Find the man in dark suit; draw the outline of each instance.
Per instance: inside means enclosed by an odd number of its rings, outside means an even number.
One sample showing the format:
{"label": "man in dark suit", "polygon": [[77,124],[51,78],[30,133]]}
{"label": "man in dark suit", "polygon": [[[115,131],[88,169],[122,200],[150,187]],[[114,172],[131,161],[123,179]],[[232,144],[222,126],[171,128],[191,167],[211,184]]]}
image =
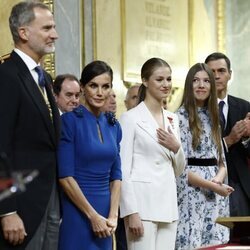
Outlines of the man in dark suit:
{"label": "man in dark suit", "polygon": [[247,160],[250,154],[250,148],[249,135],[250,137],[249,125],[250,103],[242,99],[227,94],[228,88],[228,82],[231,77],[231,66],[230,61],[226,55],[217,52],[208,56],[205,61],[212,70],[215,77],[218,99],[219,104],[222,101],[221,115],[223,116],[222,131],[225,152],[226,156],[228,172],[229,185],[233,187],[235,190],[230,196],[230,216],[250,216],[250,171]]}
{"label": "man in dark suit", "polygon": [[54,95],[60,114],[64,114],[63,113],[72,111],[75,108],[79,106],[81,92],[79,80],[74,75],[70,74],[61,74],[63,75],[58,75],[55,79],[53,85],[53,91]]}
{"label": "man in dark suit", "polygon": [[35,170],[38,174],[35,180],[26,185],[26,190],[1,201],[0,206],[0,249],[53,250],[57,249],[57,242],[59,222],[59,209],[56,182],[56,150],[60,132],[59,125],[60,116],[50,88],[52,81],[51,77],[44,71],[37,67],[44,55],[54,51],[54,43],[58,36],[56,32],[53,16],[45,4],[26,1],[13,6],[9,21],[10,27],[15,46],[14,50],[6,61],[0,65],[0,155],[1,159],[12,172],[23,176]]}

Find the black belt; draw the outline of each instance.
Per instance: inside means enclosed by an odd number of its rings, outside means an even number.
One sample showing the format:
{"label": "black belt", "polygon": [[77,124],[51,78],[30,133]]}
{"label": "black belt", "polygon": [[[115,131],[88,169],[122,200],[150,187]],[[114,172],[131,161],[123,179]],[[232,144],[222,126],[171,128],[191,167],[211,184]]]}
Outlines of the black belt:
{"label": "black belt", "polygon": [[217,159],[215,158],[199,159],[201,158],[188,158],[188,165],[197,166],[213,166],[218,164]]}

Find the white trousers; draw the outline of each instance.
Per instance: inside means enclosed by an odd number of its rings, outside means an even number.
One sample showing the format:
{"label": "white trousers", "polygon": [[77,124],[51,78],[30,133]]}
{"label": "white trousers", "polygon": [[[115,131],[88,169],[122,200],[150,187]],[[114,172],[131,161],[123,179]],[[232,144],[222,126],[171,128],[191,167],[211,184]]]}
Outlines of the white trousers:
{"label": "white trousers", "polygon": [[144,234],[142,237],[138,238],[135,239],[134,237],[129,231],[127,224],[125,225],[126,229],[127,242],[128,250],[174,250],[175,246],[176,235],[177,227],[177,222],[169,223],[158,222],[146,221],[142,221],[144,229]]}

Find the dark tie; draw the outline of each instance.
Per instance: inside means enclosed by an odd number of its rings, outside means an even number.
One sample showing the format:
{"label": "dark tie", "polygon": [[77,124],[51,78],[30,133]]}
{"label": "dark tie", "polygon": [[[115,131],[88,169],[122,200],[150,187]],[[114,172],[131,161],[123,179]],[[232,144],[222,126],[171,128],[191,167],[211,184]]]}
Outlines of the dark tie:
{"label": "dark tie", "polygon": [[53,122],[53,117],[51,108],[50,103],[48,99],[44,88],[45,86],[45,80],[44,73],[41,67],[40,66],[36,66],[35,69],[36,73],[37,71],[38,77],[38,83],[40,88],[43,95],[43,97],[48,108],[52,122]]}
{"label": "dark tie", "polygon": [[219,104],[219,111],[220,123],[222,132],[223,132],[225,128],[225,124],[226,122],[225,117],[223,112],[223,108],[225,103],[224,101],[220,101]]}
{"label": "dark tie", "polygon": [[38,83],[41,89],[42,89],[42,91],[45,86],[45,80],[43,71],[41,67],[40,66],[36,66],[35,69],[36,73],[37,71],[38,77]]}

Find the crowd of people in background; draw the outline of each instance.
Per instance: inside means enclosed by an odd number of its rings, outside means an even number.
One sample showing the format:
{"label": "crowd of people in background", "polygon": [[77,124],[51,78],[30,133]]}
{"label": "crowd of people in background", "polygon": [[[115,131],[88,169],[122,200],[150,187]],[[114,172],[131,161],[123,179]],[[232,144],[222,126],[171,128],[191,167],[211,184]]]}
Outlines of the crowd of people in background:
{"label": "crowd of people in background", "polygon": [[[116,245],[118,250],[190,250],[209,245],[217,245],[229,242],[230,234],[229,229],[216,223],[217,217],[240,216],[250,216],[250,102],[228,94],[228,84],[232,72],[230,60],[226,55],[218,52],[210,54],[203,63],[197,63],[190,68],[186,77],[182,102],[175,114],[167,110],[167,98],[171,95],[172,81],[172,67],[162,58],[149,58],[141,67],[141,84],[133,84],[127,91],[124,103],[126,110],[118,121],[116,93],[113,88],[113,72],[111,66],[103,61],[97,60],[89,63],[82,70],[80,78],[68,73],[57,76],[54,81],[48,73],[41,68],[42,56],[55,51],[54,42],[58,38],[52,13],[46,5],[38,2],[20,2],[13,7],[9,19],[9,24],[14,43],[14,49],[7,60],[0,67],[0,166],[7,171],[26,179],[27,185],[14,194],[0,201],[0,249],[5,250],[110,250]],[[34,169],[38,172],[34,180],[28,176]]]}

